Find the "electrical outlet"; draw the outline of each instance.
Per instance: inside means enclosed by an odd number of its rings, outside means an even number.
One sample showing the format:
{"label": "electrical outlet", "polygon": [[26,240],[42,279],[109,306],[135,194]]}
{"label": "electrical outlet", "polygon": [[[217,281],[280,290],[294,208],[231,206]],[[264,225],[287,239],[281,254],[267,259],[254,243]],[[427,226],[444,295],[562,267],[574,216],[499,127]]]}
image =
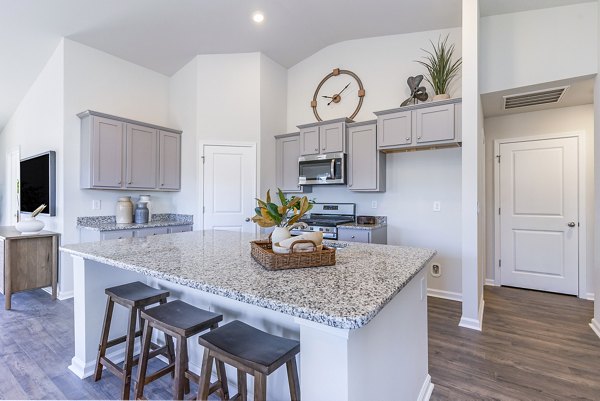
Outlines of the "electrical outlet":
{"label": "electrical outlet", "polygon": [[100,210],[101,208],[101,201],[99,200],[93,200],[92,203],[92,210]]}
{"label": "electrical outlet", "polygon": [[374,209],[378,208],[377,207],[377,201],[372,201],[371,207]]}
{"label": "electrical outlet", "polygon": [[441,211],[441,202],[439,201],[434,201],[433,204],[433,210],[434,212],[438,212]]}
{"label": "electrical outlet", "polygon": [[434,277],[440,277],[441,275],[441,265],[437,263],[435,263],[431,265],[431,275]]}

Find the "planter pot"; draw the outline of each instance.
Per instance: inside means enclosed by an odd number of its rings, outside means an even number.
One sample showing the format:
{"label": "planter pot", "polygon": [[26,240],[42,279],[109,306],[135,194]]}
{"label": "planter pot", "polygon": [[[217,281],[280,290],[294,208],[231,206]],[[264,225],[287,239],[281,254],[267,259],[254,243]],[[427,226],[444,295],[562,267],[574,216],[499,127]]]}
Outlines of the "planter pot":
{"label": "planter pot", "polygon": [[434,96],[433,95],[432,101],[437,101],[446,100],[450,99],[450,95],[448,94],[438,94]]}
{"label": "planter pot", "polygon": [[288,229],[289,228],[280,227],[276,227],[272,233],[271,236],[271,242],[274,244],[278,243],[286,239],[291,238],[291,235]]}
{"label": "planter pot", "polygon": [[15,229],[23,234],[33,234],[37,233],[43,229],[46,224],[42,221],[33,218],[18,222],[15,226]]}

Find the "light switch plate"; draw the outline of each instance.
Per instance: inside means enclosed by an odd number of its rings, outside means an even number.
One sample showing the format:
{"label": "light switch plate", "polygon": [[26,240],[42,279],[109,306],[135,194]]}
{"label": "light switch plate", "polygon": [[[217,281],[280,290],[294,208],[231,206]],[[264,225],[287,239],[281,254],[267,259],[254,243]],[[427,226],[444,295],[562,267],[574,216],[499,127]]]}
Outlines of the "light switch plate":
{"label": "light switch plate", "polygon": [[371,207],[374,209],[378,208],[377,207],[377,201],[372,201]]}
{"label": "light switch plate", "polygon": [[92,203],[92,210],[100,210],[101,208],[101,201],[99,200],[93,200]]}
{"label": "light switch plate", "polygon": [[440,201],[434,201],[433,204],[433,210],[434,212],[438,212],[441,211],[441,205]]}

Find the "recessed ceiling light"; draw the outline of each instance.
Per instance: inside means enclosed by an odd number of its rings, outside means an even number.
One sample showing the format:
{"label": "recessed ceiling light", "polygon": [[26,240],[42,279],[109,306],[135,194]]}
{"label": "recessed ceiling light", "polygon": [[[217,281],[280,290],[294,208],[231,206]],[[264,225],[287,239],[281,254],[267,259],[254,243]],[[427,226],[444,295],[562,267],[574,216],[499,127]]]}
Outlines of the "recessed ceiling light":
{"label": "recessed ceiling light", "polygon": [[262,23],[264,20],[264,14],[262,13],[263,12],[257,11],[253,14],[252,18],[254,22],[258,23]]}

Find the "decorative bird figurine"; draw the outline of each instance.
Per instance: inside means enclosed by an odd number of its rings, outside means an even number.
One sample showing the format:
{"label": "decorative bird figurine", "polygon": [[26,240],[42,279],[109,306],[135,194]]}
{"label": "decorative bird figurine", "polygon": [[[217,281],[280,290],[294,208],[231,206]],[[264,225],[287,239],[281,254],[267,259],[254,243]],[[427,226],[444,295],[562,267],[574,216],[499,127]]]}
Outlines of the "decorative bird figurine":
{"label": "decorative bird figurine", "polygon": [[412,102],[416,104],[417,100],[422,102],[428,100],[428,95],[424,86],[419,86],[423,79],[423,75],[418,75],[414,77],[411,76],[407,79],[407,83],[411,91],[411,96],[402,103],[400,107],[406,106]]}

